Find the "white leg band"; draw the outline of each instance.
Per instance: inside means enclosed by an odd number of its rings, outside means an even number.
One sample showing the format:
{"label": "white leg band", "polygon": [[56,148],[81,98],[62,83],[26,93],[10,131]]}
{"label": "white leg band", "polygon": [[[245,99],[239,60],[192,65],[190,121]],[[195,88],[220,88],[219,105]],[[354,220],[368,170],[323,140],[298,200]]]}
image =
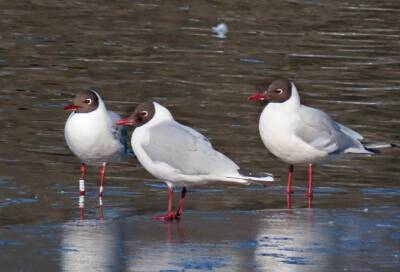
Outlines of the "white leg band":
{"label": "white leg band", "polygon": [[79,190],[82,192],[86,191],[85,190],[85,181],[82,179],[80,179],[79,182]]}

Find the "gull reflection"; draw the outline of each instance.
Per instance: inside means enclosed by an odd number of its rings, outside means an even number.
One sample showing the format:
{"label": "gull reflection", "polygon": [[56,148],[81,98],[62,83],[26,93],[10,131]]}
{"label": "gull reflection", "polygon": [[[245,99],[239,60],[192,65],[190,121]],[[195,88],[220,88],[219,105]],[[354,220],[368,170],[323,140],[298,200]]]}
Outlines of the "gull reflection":
{"label": "gull reflection", "polygon": [[335,233],[326,219],[326,214],[310,208],[277,210],[241,211],[186,214],[185,220],[170,222],[162,222],[151,220],[147,214],[134,216],[117,220],[82,220],[63,225],[61,253],[62,271],[149,271],[172,270],[176,271],[187,270],[205,270],[248,271],[252,270],[263,271],[326,271],[333,263],[329,250],[335,247]]}
{"label": "gull reflection", "polygon": [[134,258],[129,258],[129,263],[126,265],[129,267],[129,271],[166,271],[171,270],[176,271],[181,265],[179,259],[185,258],[186,254],[182,254],[183,245],[185,240],[184,233],[184,222],[178,221],[157,222],[153,220],[150,224],[147,229],[137,228],[136,231],[137,231],[141,241],[140,245],[129,249],[130,254],[134,253]]}
{"label": "gull reflection", "polygon": [[[80,195],[78,199],[79,217],[79,218],[81,221],[85,220],[85,195]],[[102,221],[105,219],[104,214],[104,205],[103,198],[104,197],[100,196],[98,198],[98,205],[99,203],[98,210],[98,218],[101,222]]]}
{"label": "gull reflection", "polygon": [[124,264],[122,259],[124,246],[124,233],[123,224],[108,224],[97,220],[88,220],[68,223],[62,227],[61,254],[61,263],[62,271],[121,271]]}
{"label": "gull reflection", "polygon": [[313,210],[309,208],[305,209],[293,210],[289,213],[285,212],[280,212],[268,215],[258,222],[258,232],[256,236],[257,245],[254,252],[255,265],[263,271],[278,271],[282,272],[293,271],[299,271],[299,267],[305,271],[325,271],[328,256],[322,246],[331,243],[330,239],[334,239],[320,226],[313,222]]}

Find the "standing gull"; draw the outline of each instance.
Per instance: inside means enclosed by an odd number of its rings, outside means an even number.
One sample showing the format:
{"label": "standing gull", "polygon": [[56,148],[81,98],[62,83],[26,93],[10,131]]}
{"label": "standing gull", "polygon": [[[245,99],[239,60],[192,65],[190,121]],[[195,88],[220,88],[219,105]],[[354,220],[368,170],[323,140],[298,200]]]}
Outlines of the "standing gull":
{"label": "standing gull", "polygon": [[105,173],[106,167],[108,163],[121,159],[126,153],[126,131],[115,125],[116,121],[121,118],[117,113],[107,110],[104,103],[98,93],[92,90],[79,92],[74,98],[73,103],[64,107],[65,110],[72,111],[65,125],[65,136],[66,142],[71,151],[81,160],[81,164],[80,195],[85,195],[85,182],[86,164],[101,165],[100,177],[99,197],[103,196]]}
{"label": "standing gull", "polygon": [[[292,193],[292,180],[294,168],[293,164],[300,164],[304,163],[308,164],[308,190],[307,195],[311,198],[313,194],[312,188],[313,176],[313,165],[322,163],[345,153],[354,153],[371,155],[377,152],[362,143],[363,136],[351,129],[334,121],[330,116],[321,110],[306,106],[301,104],[298,91],[294,83],[285,79],[278,79],[273,81],[266,91],[249,96],[249,100],[260,101],[264,101],[268,103],[263,110],[260,117],[259,126],[260,135],[264,144],[270,152],[281,160],[289,164],[288,181],[286,192],[289,194]],[[393,145],[387,144],[373,146],[373,148],[381,148],[390,147]]]}
{"label": "standing gull", "polygon": [[[166,108],[155,102],[147,102],[139,105],[131,116],[125,119],[118,121],[117,125],[129,125],[136,126],[131,138],[132,148],[143,167],[154,176],[165,181],[168,187],[168,211],[166,215],[157,217],[158,219],[171,220],[180,218],[183,212],[184,202],[187,190],[186,187],[193,184],[205,184],[211,182],[232,182],[236,183],[247,184],[253,181],[256,182],[273,181],[273,177],[269,175],[262,177],[258,177],[246,176],[239,173],[239,166],[226,156],[214,149],[207,138],[192,128],[183,125],[177,122]],[[176,214],[172,210],[173,188],[174,185],[182,186],[181,196]]]}

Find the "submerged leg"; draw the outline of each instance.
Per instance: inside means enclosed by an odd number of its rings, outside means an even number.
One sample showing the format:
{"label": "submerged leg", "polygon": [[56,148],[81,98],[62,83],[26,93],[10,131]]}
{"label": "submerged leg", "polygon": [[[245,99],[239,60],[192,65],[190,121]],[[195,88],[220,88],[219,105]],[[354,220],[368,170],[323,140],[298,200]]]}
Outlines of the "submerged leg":
{"label": "submerged leg", "polygon": [[176,213],[175,218],[177,218],[177,219],[181,216],[183,215],[184,206],[184,202],[187,191],[186,187],[183,187],[181,191],[181,197],[180,197],[178,209]]}
{"label": "submerged leg", "polygon": [[105,176],[107,163],[103,162],[100,172],[100,182],[99,193],[99,197],[103,197],[103,193],[104,189],[103,185],[104,185]]}
{"label": "submerged leg", "polygon": [[288,176],[288,181],[286,191],[287,194],[292,194],[293,192],[292,187],[292,183],[294,168],[293,164],[289,165]]}
{"label": "submerged leg", "polygon": [[173,190],[172,185],[168,184],[168,189],[167,193],[168,199],[168,207],[167,214],[165,215],[156,216],[152,219],[161,220],[173,220],[175,217],[175,215],[172,210],[173,206]]}
{"label": "submerged leg", "polygon": [[85,163],[82,163],[81,168],[81,176],[79,182],[79,195],[81,196],[85,195],[85,179],[86,171],[86,167]]}
{"label": "submerged leg", "polygon": [[308,169],[308,189],[307,196],[310,198],[314,197],[313,196],[313,187],[312,189],[313,185],[312,186],[313,178],[313,165],[311,164],[309,164]]}

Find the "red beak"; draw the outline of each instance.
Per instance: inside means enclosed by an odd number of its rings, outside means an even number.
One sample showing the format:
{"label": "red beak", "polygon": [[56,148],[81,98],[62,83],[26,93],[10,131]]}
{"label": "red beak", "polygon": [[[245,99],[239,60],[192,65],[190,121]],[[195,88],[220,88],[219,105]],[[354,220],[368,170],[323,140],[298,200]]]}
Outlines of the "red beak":
{"label": "red beak", "polygon": [[248,97],[248,100],[253,101],[263,101],[267,99],[267,96],[265,94],[261,93],[257,93],[253,95]]}
{"label": "red beak", "polygon": [[126,119],[122,119],[118,120],[116,124],[119,125],[130,125],[132,126],[136,124],[136,123],[133,119],[125,118]]}
{"label": "red beak", "polygon": [[72,104],[70,105],[66,105],[64,108],[64,110],[74,111],[82,107],[78,106]]}

